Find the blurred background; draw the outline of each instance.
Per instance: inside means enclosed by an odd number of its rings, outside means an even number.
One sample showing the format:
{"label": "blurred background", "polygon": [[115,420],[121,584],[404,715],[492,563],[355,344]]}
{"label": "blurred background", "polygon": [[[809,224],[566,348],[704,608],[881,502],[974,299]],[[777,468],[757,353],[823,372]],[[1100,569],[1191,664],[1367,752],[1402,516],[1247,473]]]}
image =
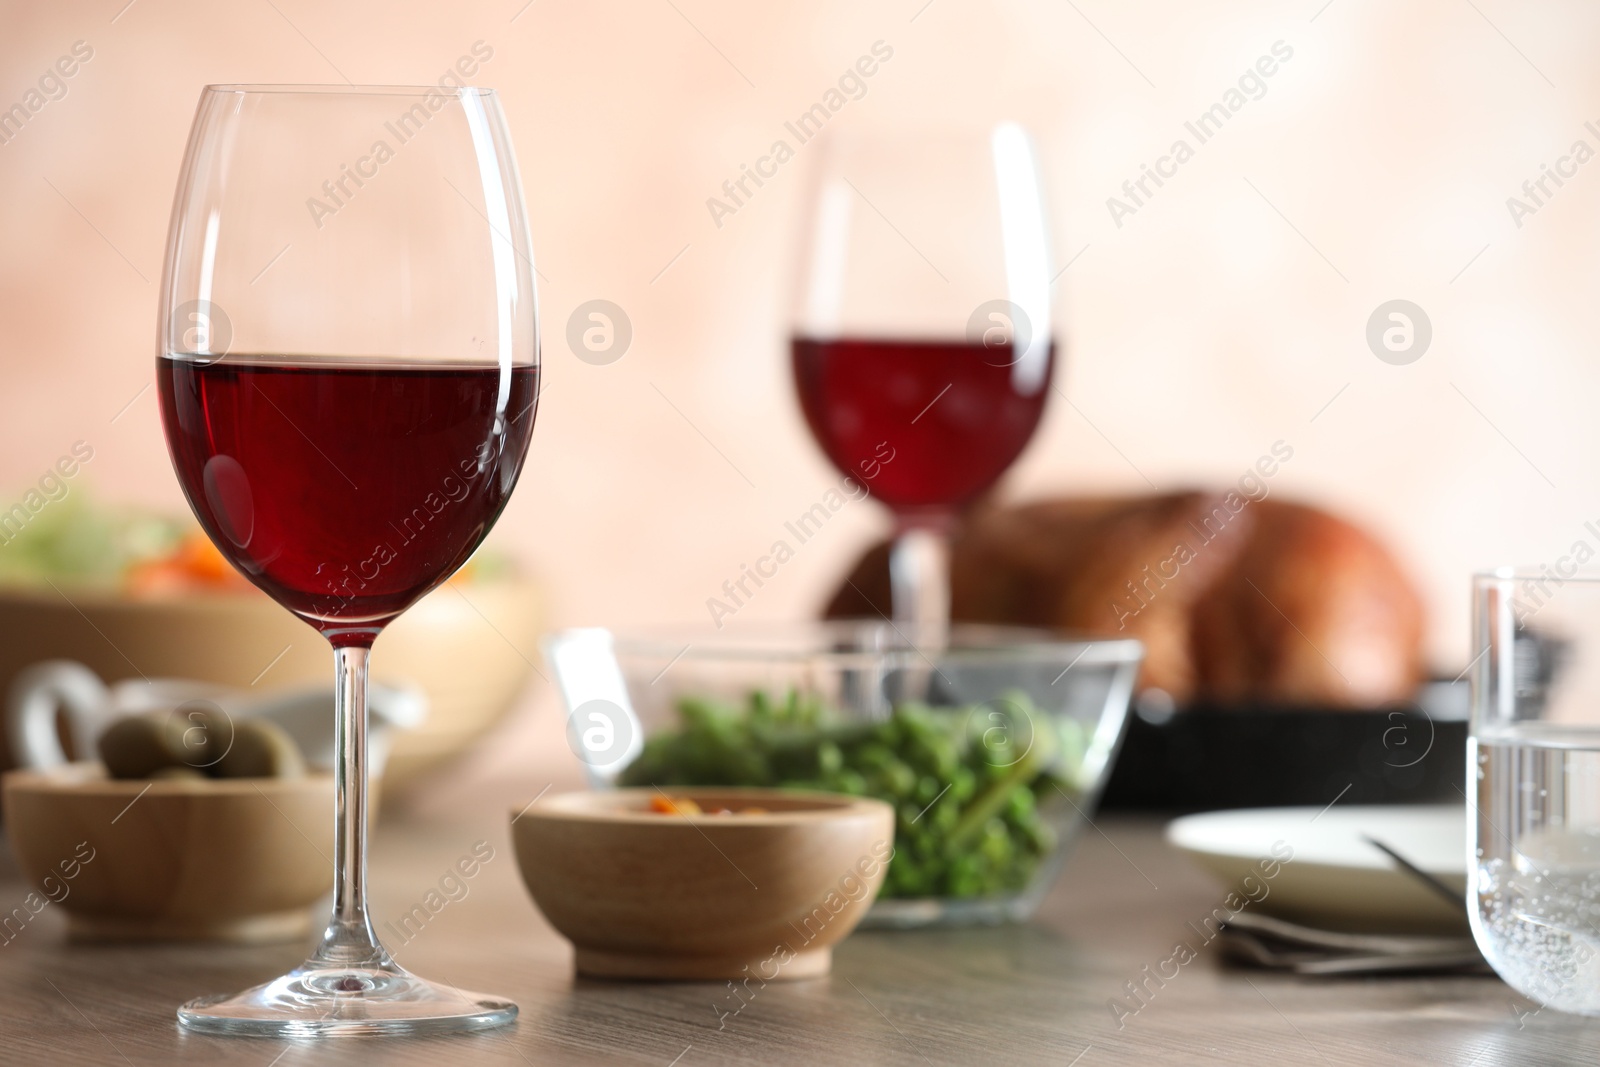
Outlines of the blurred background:
{"label": "blurred background", "polygon": [[[0,511],[81,441],[93,449],[70,493],[183,514],[150,387],[162,256],[176,177],[200,87],[209,82],[434,83],[470,56],[468,82],[499,89],[518,152],[539,272],[546,391],[523,481],[489,543],[541,584],[545,626],[707,620],[706,602],[839,479],[808,435],[791,385],[786,340],[806,151],[730,215],[707,205],[878,42],[893,54],[832,122],[841,127],[1020,120],[1036,136],[1051,203],[1062,363],[1041,431],[998,491],[1008,501],[1069,492],[1143,492],[1232,483],[1278,440],[1293,447],[1270,491],[1337,510],[1384,540],[1425,593],[1429,662],[1448,677],[1465,666],[1469,572],[1492,564],[1553,562],[1600,521],[1600,496],[1582,471],[1600,443],[1589,397],[1600,393],[1593,240],[1600,203],[1600,96],[1588,48],[1600,11],[1574,2],[1525,7],[1498,0],[1382,5],[1356,0],[1291,3],[957,3],[952,0],[735,4],[714,0],[317,5],[298,0],[249,0],[228,5],[114,0],[70,5],[6,4],[0,37],[0,110],[22,104],[26,119],[0,117],[0,374]],[[888,530],[882,509],[850,505],[740,611],[741,619],[814,615],[863,548]],[[496,743],[474,755],[476,780],[577,779],[552,688],[537,674]],[[1265,54],[1282,60],[1261,91],[1131,214],[1107,204],[1161,156]],[[1366,337],[1369,317],[1390,300],[1413,301],[1432,326],[1428,349],[1401,366],[1377,358]],[[575,312],[595,299],[616,304],[632,329],[627,350],[603,366],[579,358],[566,339]]]}

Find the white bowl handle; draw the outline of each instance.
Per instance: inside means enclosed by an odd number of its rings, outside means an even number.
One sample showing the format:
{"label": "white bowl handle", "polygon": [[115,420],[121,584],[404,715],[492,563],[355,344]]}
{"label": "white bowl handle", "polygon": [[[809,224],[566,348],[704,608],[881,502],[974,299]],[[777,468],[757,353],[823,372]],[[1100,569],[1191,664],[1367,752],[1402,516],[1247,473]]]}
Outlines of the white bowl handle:
{"label": "white bowl handle", "polygon": [[40,663],[26,669],[14,679],[6,704],[6,732],[13,757],[20,767],[50,768],[68,762],[57,732],[57,711],[66,712],[71,739],[79,759],[92,759],[96,733],[110,713],[108,689],[94,672],[74,661],[57,660]]}

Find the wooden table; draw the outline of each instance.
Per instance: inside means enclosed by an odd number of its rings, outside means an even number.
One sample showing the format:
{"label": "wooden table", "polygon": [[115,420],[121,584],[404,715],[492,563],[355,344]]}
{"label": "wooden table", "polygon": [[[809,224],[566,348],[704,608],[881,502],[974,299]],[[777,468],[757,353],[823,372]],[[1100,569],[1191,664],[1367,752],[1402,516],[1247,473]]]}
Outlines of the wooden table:
{"label": "wooden table", "polygon": [[[544,923],[522,890],[502,818],[484,814],[474,823],[393,822],[382,825],[373,846],[375,918],[381,928],[419,901],[454,861],[484,838],[496,851],[463,900],[450,904],[407,944],[389,940],[398,959],[423,975],[514,998],[522,1013],[514,1027],[477,1036],[349,1039],[322,1044],[196,1036],[179,1031],[172,1009],[198,994],[234,990],[277,975],[300,961],[303,946],[263,948],[125,947],[67,944],[59,916],[46,911],[0,951],[0,1064],[409,1064],[780,1064],[1061,1064],[1152,1063],[1305,1064],[1437,1063],[1462,1065],[1592,1063],[1600,1056],[1600,1022],[1541,1012],[1493,978],[1312,980],[1220,968],[1214,948],[1204,947],[1135,1014],[1118,1019],[1109,1005],[1146,966],[1171,956],[1175,941],[1199,942],[1187,926],[1221,903],[1225,891],[1161,842],[1157,820],[1104,817],[1086,834],[1036,922],[1008,928],[858,933],[839,948],[831,978],[764,987],[736,1014],[729,988],[711,983],[660,985],[573,981],[569,947]],[[0,862],[0,903],[7,908],[27,892],[8,856]]]}

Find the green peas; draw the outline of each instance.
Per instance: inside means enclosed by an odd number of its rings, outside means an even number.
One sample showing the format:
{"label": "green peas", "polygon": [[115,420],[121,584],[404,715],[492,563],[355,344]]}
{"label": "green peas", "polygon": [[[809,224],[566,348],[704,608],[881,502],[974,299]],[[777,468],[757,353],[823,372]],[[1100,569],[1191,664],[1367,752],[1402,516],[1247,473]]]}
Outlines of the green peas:
{"label": "green peas", "polygon": [[843,766],[843,756],[838,745],[831,741],[825,740],[817,746],[817,760],[819,769],[824,776],[835,775],[841,771]]}
{"label": "green peas", "polygon": [[851,795],[862,796],[868,794],[868,785],[864,776],[853,770],[845,770],[838,773],[834,780],[838,782],[838,791]]}
{"label": "green peas", "polygon": [[898,762],[893,751],[886,745],[875,741],[862,746],[855,754],[854,761],[857,767],[866,772],[879,771],[883,770],[893,763]]}
{"label": "green peas", "polygon": [[1032,789],[1016,789],[1011,792],[1007,798],[1005,810],[1007,818],[1012,821],[1012,825],[1020,825],[1032,819],[1036,811],[1036,803]]}
{"label": "green peas", "polygon": [[980,852],[982,856],[996,866],[1002,865],[1011,858],[1012,850],[1012,841],[1006,826],[1002,820],[996,818],[990,820],[986,825],[981,839]]}
{"label": "green peas", "polygon": [[914,792],[917,781],[916,773],[905,763],[895,760],[883,768],[872,780],[877,787],[873,793],[887,799],[898,799],[909,796]]}
{"label": "green peas", "polygon": [[985,881],[983,863],[977,855],[967,854],[955,858],[950,865],[946,882],[946,890],[949,895],[955,897],[969,897],[983,895]]}

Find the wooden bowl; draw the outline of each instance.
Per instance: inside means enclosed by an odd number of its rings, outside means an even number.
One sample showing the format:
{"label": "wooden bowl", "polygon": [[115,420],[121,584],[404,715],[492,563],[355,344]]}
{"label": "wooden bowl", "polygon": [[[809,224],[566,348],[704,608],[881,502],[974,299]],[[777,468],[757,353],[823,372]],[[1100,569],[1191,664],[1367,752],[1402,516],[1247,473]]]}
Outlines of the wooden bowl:
{"label": "wooden bowl", "polygon": [[[109,593],[67,589],[65,594],[11,590],[0,592],[0,695],[22,669],[49,658],[81,661],[108,683],[138,677],[195,679],[246,689],[322,683],[332,686],[332,658],[326,642],[309,627],[258,591],[131,598]],[[379,638],[372,656],[373,679],[415,682],[429,697],[430,714],[422,726],[395,734],[382,785],[391,790],[460,754],[509,711],[529,676],[540,624],[542,598],[534,582],[517,578],[498,578],[435,590],[403,615]],[[0,769],[15,766],[0,735]]]}
{"label": "wooden bowl", "polygon": [[65,913],[71,938],[103,940],[213,940],[249,943],[302,939],[312,930],[309,906],[332,888],[333,779],[323,773],[296,779],[243,779],[187,781],[112,781],[98,763],[76,763],[45,771],[13,771],[3,776],[4,822],[11,847],[36,891],[20,908],[0,918],[0,937],[17,936],[13,928],[45,907],[58,907]]}
{"label": "wooden bowl", "polygon": [[591,977],[700,980],[754,978],[762,982],[818,976],[830,970],[832,948],[867,914],[893,852],[894,811],[881,801],[828,794],[745,789],[683,788],[671,794],[695,800],[703,809],[761,807],[767,814],[675,816],[649,812],[652,788],[566,794],[542,799],[513,818],[512,830],[520,871],[534,901],[554,927],[576,945],[576,972]]}

